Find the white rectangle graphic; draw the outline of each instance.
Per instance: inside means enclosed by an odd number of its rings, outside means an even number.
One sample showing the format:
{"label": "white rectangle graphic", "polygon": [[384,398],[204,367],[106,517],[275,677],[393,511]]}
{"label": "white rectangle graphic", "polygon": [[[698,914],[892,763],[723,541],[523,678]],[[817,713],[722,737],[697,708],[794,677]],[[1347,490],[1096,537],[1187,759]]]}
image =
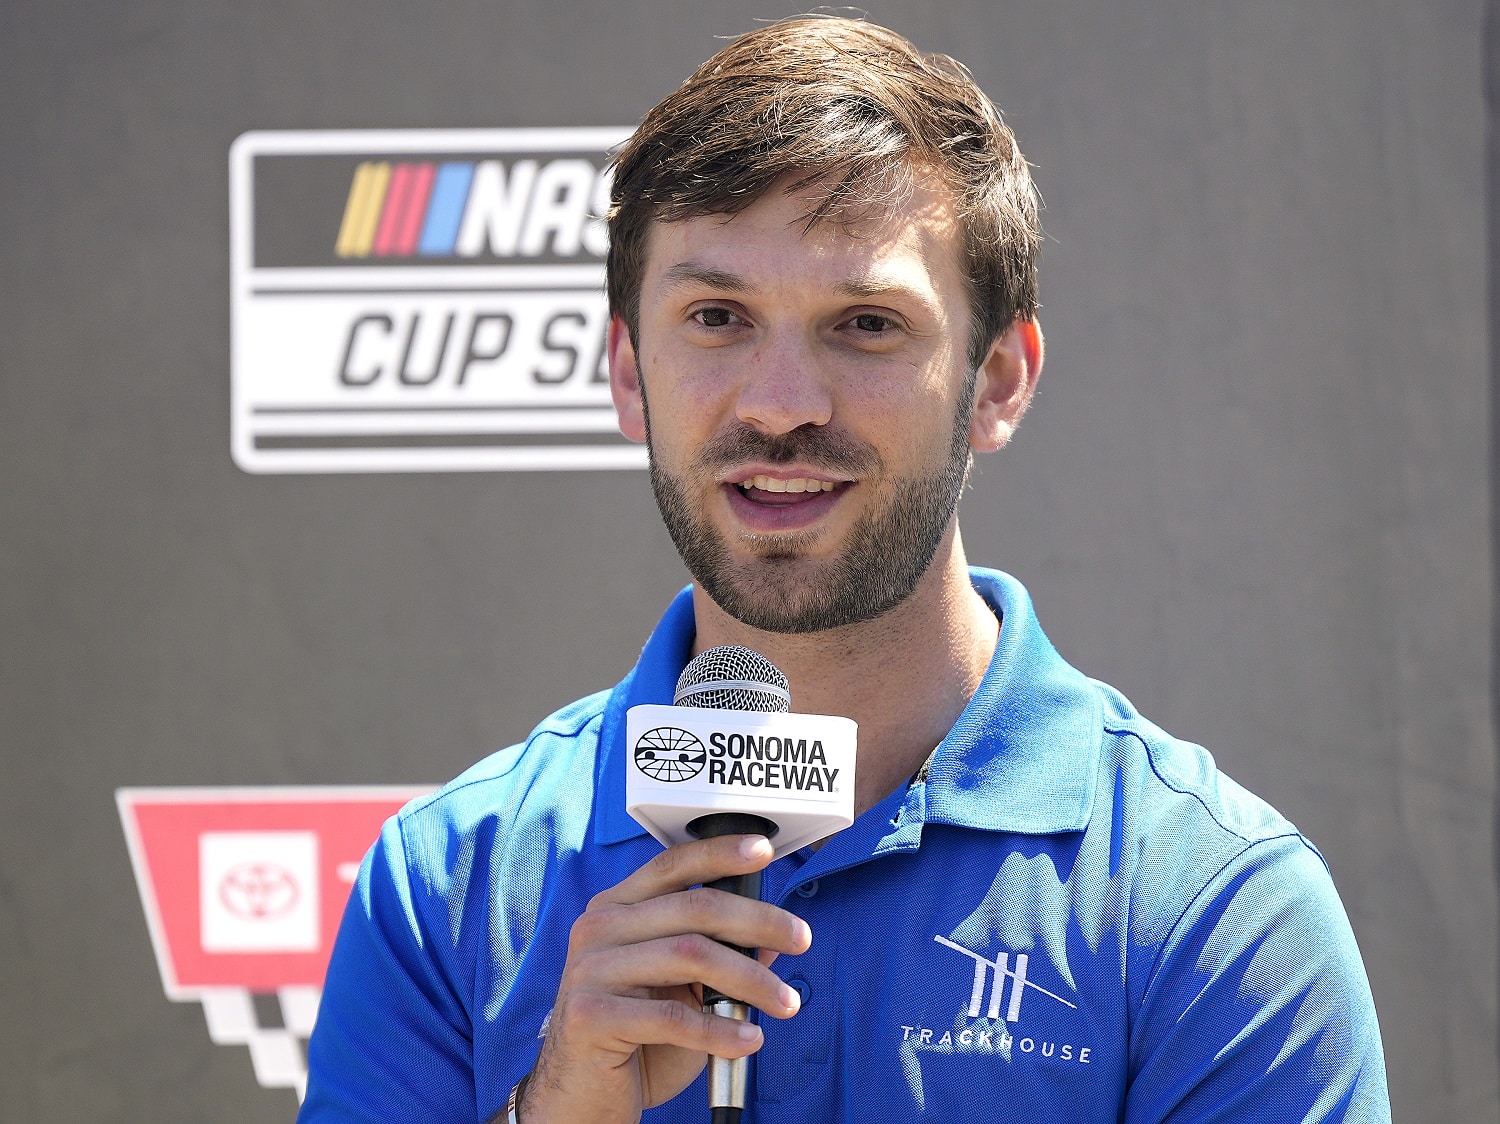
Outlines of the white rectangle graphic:
{"label": "white rectangle graphic", "polygon": [[317,834],[309,831],[204,832],[199,838],[200,935],[203,951],[214,953],[315,952],[320,946],[319,848]]}
{"label": "white rectangle graphic", "polygon": [[248,133],[231,149],[232,329],[232,452],[236,464],[250,472],[396,471],[644,468],[646,451],[619,434],[606,377],[603,212],[608,196],[607,151],[629,135],[624,129],[514,129]]}

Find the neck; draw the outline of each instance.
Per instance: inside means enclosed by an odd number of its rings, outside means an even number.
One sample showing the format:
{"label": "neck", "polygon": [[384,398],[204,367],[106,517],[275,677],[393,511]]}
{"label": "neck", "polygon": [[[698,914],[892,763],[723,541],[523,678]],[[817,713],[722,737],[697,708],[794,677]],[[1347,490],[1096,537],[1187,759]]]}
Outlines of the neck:
{"label": "neck", "polygon": [[969,582],[966,561],[956,526],[910,598],[874,620],[822,632],[803,634],[768,633],[747,626],[722,611],[696,584],[693,591],[696,626],[695,653],[720,644],[741,644],[761,653],[787,674],[793,712],[846,715],[860,726],[854,811],[861,813],[910,780],[954,724],[981,681],[995,649],[1000,622]]}

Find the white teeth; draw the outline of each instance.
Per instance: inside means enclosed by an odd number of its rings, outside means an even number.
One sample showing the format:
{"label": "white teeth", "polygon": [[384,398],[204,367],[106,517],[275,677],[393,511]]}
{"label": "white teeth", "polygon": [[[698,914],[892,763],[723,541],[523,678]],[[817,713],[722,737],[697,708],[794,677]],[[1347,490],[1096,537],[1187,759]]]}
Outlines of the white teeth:
{"label": "white teeth", "polygon": [[832,491],[835,486],[834,482],[802,478],[797,478],[784,480],[762,475],[743,482],[742,486],[772,492],[783,492],[794,493],[824,491]]}

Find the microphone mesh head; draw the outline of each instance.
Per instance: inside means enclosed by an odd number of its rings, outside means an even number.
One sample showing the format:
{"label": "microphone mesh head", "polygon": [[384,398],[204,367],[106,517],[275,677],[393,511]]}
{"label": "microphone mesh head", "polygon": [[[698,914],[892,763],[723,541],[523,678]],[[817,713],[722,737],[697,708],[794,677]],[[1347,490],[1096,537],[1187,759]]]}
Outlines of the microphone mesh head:
{"label": "microphone mesh head", "polygon": [[756,712],[790,712],[789,684],[781,671],[759,653],[737,644],[712,647],[698,655],[686,666],[678,679],[673,701],[675,705],[712,709],[726,709]]}

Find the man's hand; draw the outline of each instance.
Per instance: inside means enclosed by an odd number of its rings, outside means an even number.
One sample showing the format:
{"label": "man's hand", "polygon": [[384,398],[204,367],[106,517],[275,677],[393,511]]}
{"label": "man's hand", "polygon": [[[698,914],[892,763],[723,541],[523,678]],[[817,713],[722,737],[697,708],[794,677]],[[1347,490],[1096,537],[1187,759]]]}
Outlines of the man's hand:
{"label": "man's hand", "polygon": [[[538,1062],[524,1090],[517,1116],[524,1124],[635,1123],[643,1110],[675,1097],[695,1079],[709,1054],[733,1059],[756,1051],[763,1040],[759,1027],[703,1013],[700,985],[705,983],[778,1019],[791,1017],[800,1008],[797,994],[768,969],[777,953],[800,954],[811,945],[811,932],[803,920],[775,906],[702,887],[704,882],[763,869],[774,855],[768,840],[758,836],[726,836],[671,847],[612,888],[597,895],[573,927],[559,992]],[[762,950],[756,960],[726,948],[720,941]]]}

